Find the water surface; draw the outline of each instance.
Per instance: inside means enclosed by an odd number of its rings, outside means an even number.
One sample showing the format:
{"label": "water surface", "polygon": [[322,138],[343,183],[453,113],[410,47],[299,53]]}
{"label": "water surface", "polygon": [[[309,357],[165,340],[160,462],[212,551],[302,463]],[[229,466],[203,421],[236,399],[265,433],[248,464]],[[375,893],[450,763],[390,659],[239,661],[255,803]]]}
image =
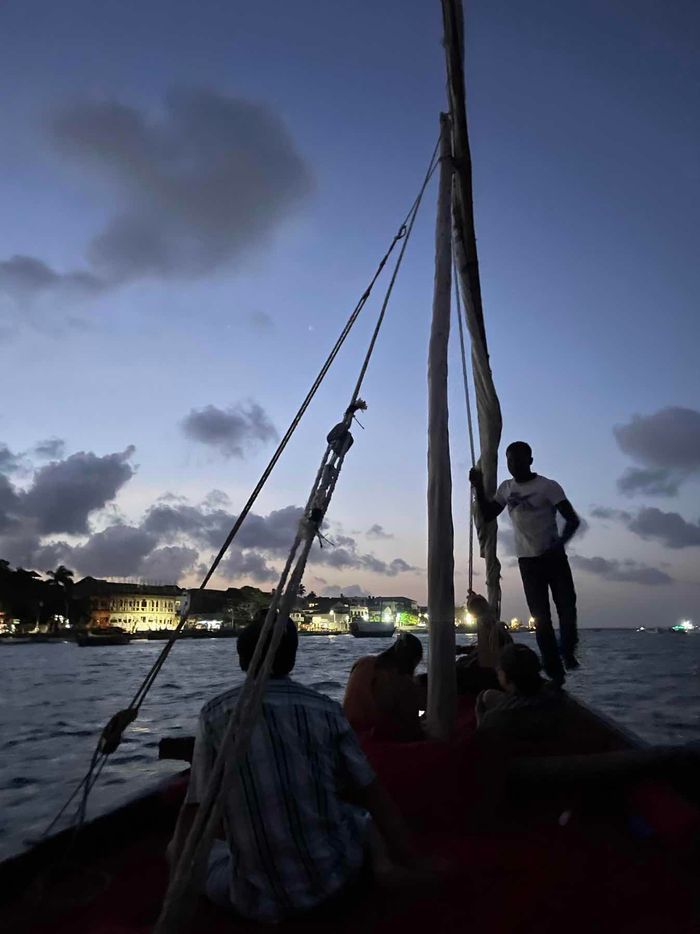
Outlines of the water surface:
{"label": "water surface", "polygon": [[[127,704],[163,645],[144,641],[116,647],[80,648],[71,643],[0,646],[0,858],[21,850],[45,828],[83,775],[101,729],[113,713]],[[666,744],[700,740],[700,634],[628,632],[583,632],[581,658],[584,667],[569,679],[569,689],[647,740]],[[199,709],[207,699],[241,680],[233,640],[183,641],[176,646],[149,695],[138,720],[127,731],[122,744],[104,770],[90,798],[89,816],[100,813],[182,768],[182,763],[157,762],[157,745],[161,736],[192,735]],[[389,641],[338,636],[301,638],[295,678],[340,701],[353,659],[362,655],[383,650]],[[534,645],[533,636],[524,633],[519,639]],[[459,636],[458,642],[471,641],[469,636]]]}

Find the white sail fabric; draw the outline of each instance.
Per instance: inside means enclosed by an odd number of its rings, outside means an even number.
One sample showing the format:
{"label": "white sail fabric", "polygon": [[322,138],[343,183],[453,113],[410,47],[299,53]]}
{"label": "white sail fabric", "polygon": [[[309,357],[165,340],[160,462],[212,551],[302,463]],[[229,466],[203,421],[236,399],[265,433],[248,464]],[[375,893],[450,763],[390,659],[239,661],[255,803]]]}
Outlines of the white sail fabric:
{"label": "white sail fabric", "polygon": [[432,321],[428,362],[429,411],[428,428],[428,605],[430,636],[430,650],[428,664],[427,732],[433,739],[447,739],[453,730],[456,708],[454,558],[453,548],[452,487],[449,439],[448,380],[448,348],[450,331],[452,267],[451,219],[452,160],[449,119],[444,113],[441,117],[440,156],[440,174],[435,243],[435,277]]}
{"label": "white sail fabric", "polygon": [[[461,0],[442,0],[443,15],[454,163],[453,195],[452,200],[453,237],[457,271],[471,343],[480,443],[480,456],[478,464],[482,472],[486,497],[493,498],[497,485],[497,460],[502,428],[501,410],[491,371],[483,316],[473,212],[471,162],[467,129],[463,58],[463,20]],[[486,564],[486,580],[488,600],[496,614],[500,614],[501,593],[500,582],[500,563],[497,556],[497,526],[495,522],[484,523],[477,508],[475,515],[481,554]]]}

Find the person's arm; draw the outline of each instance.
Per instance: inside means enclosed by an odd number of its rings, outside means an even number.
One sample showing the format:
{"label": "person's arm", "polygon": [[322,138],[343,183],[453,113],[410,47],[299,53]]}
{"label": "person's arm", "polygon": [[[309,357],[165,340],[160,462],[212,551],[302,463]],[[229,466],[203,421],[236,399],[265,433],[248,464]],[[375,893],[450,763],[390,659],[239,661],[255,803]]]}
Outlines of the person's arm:
{"label": "person's arm", "polygon": [[556,544],[562,548],[573,536],[580,525],[580,520],[571,503],[566,498],[556,504],[555,508],[565,520],[565,526]]}
{"label": "person's arm", "polygon": [[504,509],[504,505],[494,500],[490,500],[486,497],[483,484],[483,476],[481,472],[478,468],[471,468],[469,475],[470,482],[474,488],[479,509],[485,521],[489,522],[497,518]]}

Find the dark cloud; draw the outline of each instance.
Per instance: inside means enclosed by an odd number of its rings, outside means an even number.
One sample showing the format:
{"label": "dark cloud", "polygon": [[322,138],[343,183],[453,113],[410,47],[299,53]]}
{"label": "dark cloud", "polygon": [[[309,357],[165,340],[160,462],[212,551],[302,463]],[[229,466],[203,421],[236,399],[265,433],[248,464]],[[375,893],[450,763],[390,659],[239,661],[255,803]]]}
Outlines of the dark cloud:
{"label": "dark cloud", "polygon": [[634,495],[638,493],[642,493],[652,496],[673,496],[677,494],[680,485],[684,477],[677,472],[666,468],[628,468],[618,480],[617,485],[619,491],[626,495]]}
{"label": "dark cloud", "polygon": [[24,465],[23,455],[14,453],[6,444],[0,443],[0,474],[13,473],[23,469]]}
{"label": "dark cloud", "polygon": [[630,512],[613,508],[600,506],[595,506],[590,509],[590,514],[592,517],[599,518],[606,520],[613,519],[611,520],[627,521],[631,520],[632,516]]}
{"label": "dark cloud", "polygon": [[669,548],[678,549],[695,546],[700,546],[700,522],[688,522],[675,512],[665,512],[653,507],[646,507],[641,509],[627,524],[630,530],[644,539],[657,540]]}
{"label": "dark cloud", "polygon": [[62,439],[54,437],[38,442],[32,449],[32,454],[36,457],[42,459],[47,459],[51,460],[63,457],[65,450],[65,443]]}
{"label": "dark cloud", "polygon": [[201,409],[192,409],[182,422],[182,429],[187,437],[218,450],[224,457],[244,457],[246,452],[257,445],[277,438],[277,432],[262,407],[252,401],[222,409],[210,404]]}
{"label": "dark cloud", "polygon": [[396,558],[389,562],[380,559],[371,554],[359,552],[353,540],[351,546],[321,548],[318,544],[312,547],[309,557],[309,563],[320,564],[339,569],[360,569],[384,576],[394,577],[402,573],[417,571],[417,568],[400,558]]}
{"label": "dark cloud", "polygon": [[394,535],[386,532],[382,526],[378,524],[374,524],[366,531],[367,538],[381,540],[382,539],[393,539]]}
{"label": "dark cloud", "polygon": [[673,579],[670,575],[658,569],[645,564],[629,560],[606,559],[598,556],[590,558],[571,554],[570,559],[574,567],[613,582],[624,582],[637,583],[652,586],[662,585],[671,583]]}
{"label": "dark cloud", "polygon": [[642,469],[629,468],[618,482],[619,489],[626,494],[644,493],[651,495],[672,496],[676,494],[681,483],[691,475],[700,472],[700,411],[681,407],[667,407],[647,416],[634,415],[628,424],[616,425],[613,429],[613,433],[621,450],[642,465]]}
{"label": "dark cloud", "polygon": [[700,545],[700,521],[688,522],[678,512],[667,512],[654,507],[644,507],[633,513],[628,511],[605,507],[594,507],[591,511],[591,515],[604,519],[619,521],[633,533],[646,540],[655,540],[670,548],[679,549]]}
{"label": "dark cloud", "polygon": [[61,273],[55,271],[43,261],[31,256],[15,255],[8,260],[0,261],[0,291],[5,293],[18,300],[43,294],[52,291],[62,292],[67,297],[92,296],[98,293],[106,287],[106,283],[88,271]]}
{"label": "dark cloud", "polygon": [[222,562],[220,568],[224,575],[234,578],[246,577],[259,582],[268,582],[277,581],[280,573],[268,564],[265,556],[257,551],[247,550],[232,546],[226,557]]}
{"label": "dark cloud", "polygon": [[[6,476],[0,473],[0,555],[15,564],[45,569],[64,562],[82,575],[138,577],[149,580],[175,581],[219,549],[235,521],[227,495],[214,489],[198,505],[166,492],[146,512],[139,525],[120,521],[100,530],[91,525],[97,511],[103,523],[119,491],[135,472],[129,461],[134,449],[130,447],[121,452],[99,456],[91,452],[79,452],[60,460],[54,460],[35,470],[27,487],[18,487]],[[264,515],[251,513],[242,526],[235,543],[221,564],[221,572],[230,577],[244,577],[260,582],[274,581],[295,537],[304,509],[292,504]],[[309,564],[366,571],[389,577],[418,570],[400,557],[387,561],[359,550],[355,538],[338,533],[335,545],[314,543],[309,556]],[[37,444],[34,449],[48,455],[60,452],[60,442],[53,440]],[[79,544],[54,538],[59,533],[84,537]],[[5,459],[9,465],[16,456],[8,451]]]}
{"label": "dark cloud", "polygon": [[134,470],[129,461],[135,449],[131,446],[122,452],[99,456],[91,452],[78,452],[61,461],[55,461],[39,469],[35,474],[32,485],[19,496],[19,512],[36,520],[38,531],[43,534],[59,532],[79,534],[88,532],[88,518],[93,512],[102,508],[113,499],[121,488],[133,475]]}
{"label": "dark cloud", "polygon": [[88,294],[145,277],[194,278],[236,261],[252,249],[265,243],[277,226],[293,212],[312,189],[310,173],[280,119],[262,105],[209,90],[183,89],[167,94],[160,119],[153,119],[145,112],[114,101],[82,102],[64,110],[52,121],[51,134],[56,144],[72,158],[100,173],[112,183],[119,208],[89,245],[84,269],[60,273],[35,256],[15,256],[0,263],[0,288],[18,298],[29,297],[59,289]]}
{"label": "dark cloud", "polygon": [[192,547],[182,546],[167,546],[160,548],[156,548],[143,558],[138,572],[139,576],[151,583],[177,583],[187,570],[192,569],[198,558],[198,550]]}
{"label": "dark cloud", "polygon": [[262,516],[252,513],[247,517],[240,530],[237,540],[239,545],[270,552],[282,556],[288,552],[296,535],[299,523],[303,515],[303,508],[298,506],[288,506],[281,509],[271,511],[267,516]]}
{"label": "dark cloud", "polygon": [[117,577],[121,576],[128,577],[140,575],[143,561],[153,550],[156,544],[156,538],[140,528],[127,525],[115,525],[91,535],[86,544],[72,548],[70,555],[71,564],[81,575]]}

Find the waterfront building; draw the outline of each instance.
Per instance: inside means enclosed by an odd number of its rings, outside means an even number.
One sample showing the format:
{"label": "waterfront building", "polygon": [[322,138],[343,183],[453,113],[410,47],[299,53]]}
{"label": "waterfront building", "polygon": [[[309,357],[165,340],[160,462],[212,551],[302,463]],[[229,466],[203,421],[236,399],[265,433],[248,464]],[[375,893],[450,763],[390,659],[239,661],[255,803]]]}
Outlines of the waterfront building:
{"label": "waterfront building", "polygon": [[313,598],[307,601],[306,611],[303,615],[303,620],[299,627],[303,631],[316,632],[330,632],[345,633],[349,632],[349,625],[355,608],[342,595],[338,597],[327,597]]}
{"label": "waterfront building", "polygon": [[159,585],[116,582],[86,577],[74,585],[71,599],[80,606],[80,622],[94,629],[115,626],[130,632],[169,629],[175,628],[179,620],[180,602],[185,591],[174,585]]}

